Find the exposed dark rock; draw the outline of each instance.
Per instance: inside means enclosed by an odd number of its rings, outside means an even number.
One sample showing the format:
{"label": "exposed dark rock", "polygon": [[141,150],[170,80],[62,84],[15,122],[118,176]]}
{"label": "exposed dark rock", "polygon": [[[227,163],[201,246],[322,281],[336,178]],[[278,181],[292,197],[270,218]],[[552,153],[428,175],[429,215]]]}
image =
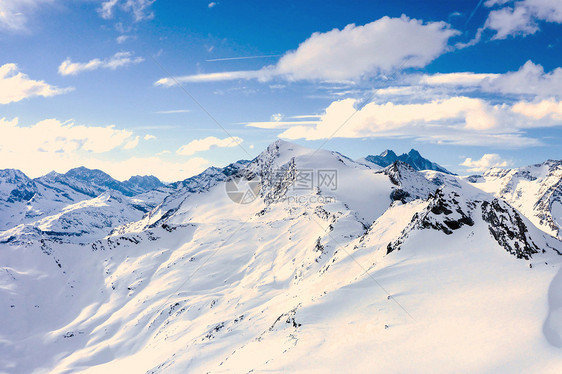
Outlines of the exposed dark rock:
{"label": "exposed dark rock", "polygon": [[541,251],[528,235],[528,230],[526,226],[518,212],[506,203],[496,199],[490,202],[486,201],[482,202],[482,217],[489,225],[489,230],[491,234],[498,243],[510,253],[519,258],[528,260],[532,258],[532,255]]}

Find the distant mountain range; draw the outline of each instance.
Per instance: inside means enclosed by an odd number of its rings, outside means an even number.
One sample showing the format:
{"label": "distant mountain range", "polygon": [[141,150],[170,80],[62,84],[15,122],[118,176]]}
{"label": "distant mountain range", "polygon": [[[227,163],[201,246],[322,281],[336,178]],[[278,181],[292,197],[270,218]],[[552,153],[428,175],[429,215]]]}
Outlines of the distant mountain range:
{"label": "distant mountain range", "polygon": [[416,149],[411,149],[410,151],[399,156],[393,151],[387,149],[379,155],[370,155],[361,160],[383,167],[387,167],[397,161],[403,162],[409,165],[417,171],[428,170],[433,170],[448,174],[454,174],[441,166],[421,156],[421,155]]}
{"label": "distant mountain range", "polygon": [[[120,182],[102,171],[81,167],[70,170],[64,174],[53,172],[39,178],[31,179],[19,170],[11,169],[0,170],[0,230],[10,229],[19,225],[35,222],[35,227],[44,227],[40,231],[63,233],[84,231],[79,225],[61,225],[59,230],[53,231],[52,224],[47,225],[41,219],[60,213],[65,209],[76,209],[78,203],[99,197],[103,194],[115,197],[114,201],[119,201],[130,209],[129,213],[123,213],[125,217],[136,217],[153,208],[161,198],[158,193],[153,192],[148,196],[138,199],[132,198],[150,191],[154,191],[165,186],[158,178],[151,176],[135,176],[124,182]],[[99,220],[105,224],[98,223],[94,225],[98,228],[110,226],[115,219]],[[107,215],[115,214],[112,209]]]}

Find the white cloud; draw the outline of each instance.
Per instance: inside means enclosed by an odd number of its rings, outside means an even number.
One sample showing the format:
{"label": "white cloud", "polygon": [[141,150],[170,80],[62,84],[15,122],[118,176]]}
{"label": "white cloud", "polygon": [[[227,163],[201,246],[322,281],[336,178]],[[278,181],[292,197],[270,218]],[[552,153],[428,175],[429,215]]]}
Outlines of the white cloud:
{"label": "white cloud", "polygon": [[16,64],[10,63],[0,66],[0,104],[5,104],[22,100],[26,98],[37,96],[49,97],[65,93],[74,89],[72,88],[63,88],[63,89],[52,86],[43,81],[32,80],[27,75],[20,72]]}
{"label": "white cloud", "polygon": [[156,136],[150,134],[146,134],[144,137],[145,142],[146,141],[151,140],[155,140],[156,138]]}
{"label": "white cloud", "polygon": [[136,136],[136,137],[127,142],[123,147],[123,149],[128,150],[133,149],[138,145],[139,141],[139,136]]}
{"label": "white cloud", "polygon": [[507,104],[493,105],[482,99],[458,96],[416,103],[397,104],[392,102],[378,103],[369,103],[363,106],[358,99],[346,99],[332,102],[318,120],[255,122],[250,123],[246,126],[269,129],[285,129],[279,136],[280,138],[313,140],[326,139],[333,137],[348,138],[382,137],[393,138],[408,138],[440,144],[485,145],[509,148],[516,148],[541,145],[540,140],[527,136],[523,130],[530,128],[562,125],[549,118],[537,120],[529,118],[514,110]]}
{"label": "white cloud", "polygon": [[133,140],[131,131],[117,129],[113,126],[91,126],[77,125],[72,122],[63,123],[55,119],[47,119],[30,126],[20,126],[17,118],[9,121],[3,117],[0,121],[0,131],[2,135],[0,139],[0,151],[5,156],[9,154],[20,155],[28,153],[64,153],[81,151],[91,153],[104,153],[124,145]]}
{"label": "white cloud", "polygon": [[89,126],[77,125],[71,122],[62,123],[54,119],[44,120],[30,126],[23,126],[18,123],[18,119],[8,120],[0,117],[0,168],[16,168],[22,170],[31,177],[37,177],[52,171],[65,172],[73,167],[82,166],[104,170],[114,177],[123,180],[133,175],[139,175],[152,174],[165,181],[171,181],[182,180],[199,172],[210,165],[208,161],[198,157],[187,160],[176,161],[155,157],[133,157],[121,160],[113,157],[109,160],[106,156],[109,151],[130,147],[140,139],[130,131],[117,129],[112,126]]}
{"label": "white cloud", "polygon": [[527,8],[522,6],[519,6],[515,8],[508,7],[490,12],[485,27],[496,31],[496,33],[492,39],[504,39],[510,35],[523,35],[523,36],[535,33],[539,29],[533,19],[533,16]]}
{"label": "white cloud", "polygon": [[[538,21],[544,21],[554,23],[562,23],[562,2],[559,0],[523,0],[514,2],[513,6],[507,6],[491,11],[485,24],[485,28],[493,30],[496,32],[492,39],[504,39],[511,35],[526,35],[533,34],[539,30]],[[489,7],[497,5],[504,5],[507,1],[488,1],[485,5]]]}
{"label": "white cloud", "polygon": [[208,8],[212,8],[216,6],[218,4],[215,2],[211,2],[208,4]]}
{"label": "white cloud", "polygon": [[531,61],[528,61],[516,71],[499,74],[478,74],[470,72],[463,72],[415,76],[410,76],[405,79],[405,83],[411,83],[411,86],[391,87],[385,88],[379,91],[389,95],[408,94],[412,94],[417,87],[416,85],[438,87],[447,87],[453,90],[464,87],[465,88],[479,89],[484,92],[490,92],[504,94],[526,95],[542,97],[562,97],[562,68],[558,68],[546,73],[541,65],[535,64]]}
{"label": "white cloud", "polygon": [[496,78],[484,81],[482,87],[485,91],[496,92],[507,94],[528,94],[537,95],[542,97],[547,96],[555,96],[562,97],[562,68],[557,68],[549,73],[545,73],[542,66],[535,64],[531,61],[527,61],[518,71],[505,73],[497,76]]}
{"label": "white cloud", "polygon": [[124,43],[132,37],[129,35],[121,35],[116,38],[116,42],[119,44],[123,44]]}
{"label": "white cloud", "polygon": [[151,6],[156,0],[106,0],[101,5],[98,11],[101,17],[108,20],[114,18],[118,8],[125,12],[131,13],[136,23],[137,22],[154,18],[154,14],[150,8]]}
{"label": "white cloud", "polygon": [[[274,65],[255,71],[239,71],[192,75],[175,78],[181,82],[201,82],[244,79],[257,79],[264,82],[278,76],[290,80],[311,80],[338,81],[355,80],[400,68],[423,67],[448,50],[448,40],[459,33],[444,22],[434,22],[426,23],[403,16],[399,18],[384,17],[378,20],[362,26],[348,25],[342,30],[336,29],[323,33],[314,33],[295,50],[288,52]],[[169,78],[163,78],[156,82],[157,85],[172,86],[175,82]]]}
{"label": "white cloud", "polygon": [[554,121],[558,121],[557,125],[562,125],[561,120],[562,122],[562,101],[557,101],[551,98],[536,102],[528,102],[522,101],[515,104],[512,108],[513,112],[524,115],[524,116],[538,120],[543,119],[549,117]]}
{"label": "white cloud", "polygon": [[279,113],[275,113],[271,115],[271,121],[280,122],[283,118],[284,117],[283,114]]}
{"label": "white cloud", "polygon": [[154,112],[157,114],[170,114],[187,113],[191,111],[187,109],[180,109],[176,110],[167,110]]}
{"label": "white cloud", "polygon": [[362,26],[348,25],[342,30],[335,29],[325,33],[315,33],[300,45],[297,50],[285,54],[277,64],[278,73],[294,79],[346,80],[359,78],[362,76],[391,70],[396,68],[423,67],[447,50],[449,38],[458,34],[458,31],[450,29],[448,24],[441,22],[434,22],[425,24],[421,21],[402,16],[401,18],[394,18],[384,17],[378,20]]}
{"label": "white cloud", "polygon": [[52,2],[52,0],[2,0],[0,3],[0,29],[12,31],[20,31],[25,30],[29,14],[33,11],[40,5]]}
{"label": "white cloud", "polygon": [[469,72],[459,72],[457,73],[439,73],[431,75],[423,75],[421,79],[420,78],[420,83],[424,84],[433,85],[451,85],[474,86],[481,85],[484,80],[488,79],[492,79],[496,78],[499,74],[481,74]]}
{"label": "white cloud", "polygon": [[292,127],[279,136],[293,139],[304,138],[311,140],[327,138],[339,128],[343,123],[348,121],[337,134],[342,137],[356,137],[390,135],[405,127],[409,128],[431,123],[435,127],[454,127],[458,129],[483,130],[488,130],[497,126],[498,124],[492,108],[482,100],[468,97],[454,97],[443,100],[437,100],[420,104],[396,104],[389,102],[383,104],[369,103],[357,111],[358,100],[348,99],[334,102],[327,108],[325,113],[315,127],[305,126]]}
{"label": "white cloud", "polygon": [[[87,159],[79,161],[81,165],[91,168],[96,168],[105,171],[113,177],[119,180],[125,180],[134,175],[153,175],[165,182],[173,182],[185,179],[201,172],[211,165],[209,161],[203,158],[195,157],[181,162],[168,160],[160,157],[154,156],[152,157],[133,157],[120,161],[109,161],[97,159]],[[78,166],[78,162],[74,162],[69,168]]]}
{"label": "white cloud", "polygon": [[305,121],[301,120],[295,121],[279,121],[271,120],[273,121],[268,121],[256,122],[258,121],[243,123],[250,127],[265,129],[286,129],[295,126],[314,125],[318,125],[318,120],[313,120]]}
{"label": "white cloud", "polygon": [[242,139],[238,137],[233,137],[222,139],[217,138],[213,136],[206,137],[208,138],[194,140],[187,144],[179,148],[176,153],[180,155],[185,155],[189,156],[199,152],[205,151],[215,147],[222,148],[234,147],[242,143]]}
{"label": "white cloud", "polygon": [[509,162],[503,159],[497,154],[485,154],[478,160],[474,160],[471,158],[466,158],[460,165],[468,168],[467,170],[470,172],[481,172],[491,168],[497,167],[501,168],[509,166],[510,164]]}
{"label": "white cloud", "polygon": [[270,80],[273,76],[272,71],[268,70],[258,70],[254,71],[242,71],[226,72],[201,74],[179,77],[175,77],[175,79],[169,78],[168,77],[160,79],[154,84],[168,87],[176,85],[176,81],[183,83],[191,83],[206,82],[223,81],[245,79],[245,80],[252,79],[257,79],[260,81],[265,81]]}
{"label": "white cloud", "polygon": [[111,57],[103,60],[96,58],[84,63],[77,63],[73,62],[68,58],[62,62],[58,69],[59,74],[64,76],[69,75],[75,75],[82,72],[96,70],[101,68],[115,70],[117,68],[139,63],[145,60],[141,57],[132,57],[132,52],[119,52]]}
{"label": "white cloud", "polygon": [[492,7],[498,5],[503,5],[513,0],[488,0],[484,2],[484,5],[487,7]]}
{"label": "white cloud", "polygon": [[102,3],[101,8],[97,11],[99,11],[101,17],[105,19],[109,19],[113,18],[115,8],[118,2],[118,0],[107,0]]}

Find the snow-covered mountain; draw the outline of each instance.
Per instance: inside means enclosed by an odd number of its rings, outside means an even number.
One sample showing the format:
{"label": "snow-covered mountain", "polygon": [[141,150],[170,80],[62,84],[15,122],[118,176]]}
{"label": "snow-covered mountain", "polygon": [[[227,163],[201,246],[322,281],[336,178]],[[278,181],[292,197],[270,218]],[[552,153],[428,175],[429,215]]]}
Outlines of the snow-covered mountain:
{"label": "snow-covered mountain", "polygon": [[[0,370],[13,373],[134,372],[148,373],[221,372],[345,372],[424,373],[447,372],[558,373],[562,363],[562,270],[562,242],[535,227],[522,210],[462,178],[435,171],[420,172],[399,160],[379,170],[356,162],[336,152],[317,151],[278,140],[251,162],[238,162],[221,169],[215,167],[185,181],[155,190],[168,196],[139,220],[125,224],[85,245],[53,238],[14,240],[0,244],[2,267],[0,274]],[[231,188],[244,186],[239,180],[262,183],[256,198],[235,204]],[[83,225],[95,223],[95,216],[88,216]],[[71,216],[80,205],[64,211]],[[97,198],[100,206],[104,204],[103,195]]]}
{"label": "snow-covered mountain", "polygon": [[363,163],[377,165],[384,168],[392,164],[397,161],[400,161],[409,165],[418,171],[427,170],[432,170],[441,172],[447,174],[453,174],[436,163],[424,158],[417,150],[411,149],[410,151],[399,156],[392,150],[385,150],[379,155],[371,155],[356,161]]}
{"label": "snow-covered mountain", "polygon": [[[41,219],[49,221],[53,217],[62,217],[63,210],[75,210],[72,206],[86,200],[96,199],[103,194],[118,196],[114,201],[122,202],[123,198],[130,200],[128,204],[135,210],[145,212],[151,209],[156,205],[169,193],[165,190],[161,194],[152,191],[166,187],[154,176],[135,176],[124,182],[119,182],[100,170],[93,170],[81,167],[69,170],[65,175],[53,172],[35,179],[29,179],[22,171],[12,169],[0,170],[0,229],[7,230],[23,224],[36,224]],[[108,217],[117,214],[120,210],[111,209],[105,218],[99,221],[114,222]],[[127,212],[121,219],[128,220],[138,215]],[[82,205],[99,206],[96,200]],[[80,226],[69,229],[84,230]],[[62,227],[67,227],[67,223],[61,222]]]}
{"label": "snow-covered mountain", "polygon": [[125,182],[121,182],[116,180],[101,170],[79,167],[70,170],[64,174],[52,172],[35,180],[42,185],[58,187],[62,185],[66,186],[75,191],[91,197],[98,197],[102,192],[117,191],[126,196],[133,196],[165,185],[153,176],[134,176]]}
{"label": "snow-covered mountain", "polygon": [[529,218],[533,223],[546,232],[562,239],[562,161],[549,160],[543,163],[516,169],[501,169],[495,168],[487,171],[481,176],[472,176],[467,178],[474,186],[491,193],[505,200]]}

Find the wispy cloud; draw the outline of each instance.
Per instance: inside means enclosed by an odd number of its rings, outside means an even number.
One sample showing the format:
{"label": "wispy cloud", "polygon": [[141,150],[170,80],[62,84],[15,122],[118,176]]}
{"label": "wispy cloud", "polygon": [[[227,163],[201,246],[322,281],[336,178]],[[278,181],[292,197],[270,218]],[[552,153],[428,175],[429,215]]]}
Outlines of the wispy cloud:
{"label": "wispy cloud", "polygon": [[190,156],[196,153],[208,150],[212,148],[227,148],[234,147],[242,143],[244,140],[238,137],[233,137],[222,139],[216,137],[210,136],[206,138],[194,140],[187,144],[179,148],[176,152],[177,154]]}
{"label": "wispy cloud", "polygon": [[116,10],[118,9],[131,14],[136,22],[137,22],[154,18],[154,14],[150,6],[157,0],[106,0],[101,5],[101,7],[97,10],[101,17],[107,20],[115,18]]}
{"label": "wispy cloud", "polygon": [[243,71],[225,72],[193,75],[180,77],[171,78],[167,77],[159,80],[154,84],[156,85],[168,87],[176,85],[176,81],[182,83],[210,82],[219,81],[223,81],[245,79],[257,79],[261,81],[265,81],[271,79],[272,73],[266,70],[258,70],[254,71]]}
{"label": "wispy cloud", "polygon": [[421,84],[436,85],[468,86],[477,86],[482,85],[483,81],[492,79],[497,78],[500,74],[487,74],[467,72],[458,72],[456,73],[439,73],[431,75],[423,75],[420,81]]}
{"label": "wispy cloud", "polygon": [[207,62],[227,61],[238,60],[255,59],[268,58],[279,57],[283,55],[259,55],[257,56],[248,56],[232,57],[220,58],[210,59],[204,60]]}
{"label": "wispy cloud", "polygon": [[103,59],[96,58],[84,63],[77,62],[73,62],[68,58],[62,62],[58,69],[59,74],[64,76],[73,75],[86,71],[90,71],[100,69],[107,69],[114,70],[120,67],[124,67],[129,65],[136,64],[143,62],[145,58],[139,57],[133,57],[133,52],[119,52],[109,58],[101,60]]}
{"label": "wispy cloud", "polygon": [[31,79],[25,74],[20,72],[16,64],[10,63],[0,66],[0,104],[6,104],[19,101],[28,98],[38,96],[49,97],[69,92],[73,90],[73,88],[59,88],[50,85],[45,82]]}
{"label": "wispy cloud", "polygon": [[121,35],[116,38],[116,39],[117,44],[122,44],[126,42],[128,40],[132,38],[130,35]]}
{"label": "wispy cloud", "polygon": [[312,125],[316,125],[320,122],[318,120],[312,121],[304,121],[301,120],[297,121],[271,121],[253,122],[249,122],[243,123],[249,127],[265,129],[287,129],[296,126]]}
{"label": "wispy cloud", "polygon": [[191,111],[188,109],[179,109],[177,110],[167,110],[154,112],[154,113],[159,114],[170,114],[187,113]]}
{"label": "wispy cloud", "polygon": [[12,31],[21,31],[25,30],[28,22],[29,14],[37,9],[37,7],[44,4],[52,3],[54,0],[0,0],[0,29]]}

